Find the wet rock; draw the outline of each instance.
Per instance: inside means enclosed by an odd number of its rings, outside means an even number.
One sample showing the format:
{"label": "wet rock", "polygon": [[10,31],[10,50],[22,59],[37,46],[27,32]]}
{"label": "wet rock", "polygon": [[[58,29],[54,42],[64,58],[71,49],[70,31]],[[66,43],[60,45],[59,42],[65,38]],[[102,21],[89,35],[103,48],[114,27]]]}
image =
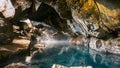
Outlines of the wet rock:
{"label": "wet rock", "polygon": [[21,34],[27,36],[29,40],[32,33],[33,33],[34,29],[33,23],[28,19],[24,19],[19,21],[21,22],[19,23],[24,23],[19,27],[21,27],[20,30],[21,30]]}
{"label": "wet rock", "polygon": [[71,42],[73,45],[83,45],[84,44],[83,37],[79,36],[77,37],[72,39]]}
{"label": "wet rock", "polygon": [[90,66],[85,66],[87,67],[83,66],[74,66],[76,67],[72,66],[74,67],[70,66],[72,67],[68,67],[61,65],[57,64],[53,64],[52,67],[53,68],[93,68]]}
{"label": "wet rock", "polygon": [[99,63],[100,64],[104,64],[110,66],[108,67],[112,67],[112,66],[111,64],[118,65],[118,66],[115,67],[114,65],[113,67],[118,68],[120,67],[118,67],[119,65],[120,61],[118,60],[120,60],[120,56],[119,55],[109,54],[105,54],[98,52],[94,50],[89,49],[91,50],[89,50],[90,57],[96,65],[97,64]]}
{"label": "wet rock", "polygon": [[5,68],[27,68],[27,65],[20,62],[18,63],[12,63],[4,67]]}
{"label": "wet rock", "polygon": [[41,49],[39,50],[44,50],[45,49],[45,45],[43,44],[37,44],[33,46],[35,47],[33,48]]}
{"label": "wet rock", "polygon": [[120,54],[120,45],[119,47],[120,44],[118,39],[120,38],[111,39],[104,41],[106,40],[103,40],[95,38],[91,38],[89,43],[89,47],[92,49],[105,53],[111,53],[116,54]]}
{"label": "wet rock", "polygon": [[101,40],[97,40],[96,43],[96,47],[99,48],[102,46]]}

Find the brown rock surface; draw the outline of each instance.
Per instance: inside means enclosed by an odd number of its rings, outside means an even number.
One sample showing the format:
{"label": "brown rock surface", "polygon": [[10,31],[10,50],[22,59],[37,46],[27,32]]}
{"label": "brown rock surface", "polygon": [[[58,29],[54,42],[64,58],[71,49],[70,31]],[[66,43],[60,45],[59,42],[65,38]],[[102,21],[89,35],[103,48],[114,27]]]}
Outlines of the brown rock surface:
{"label": "brown rock surface", "polygon": [[[2,64],[3,66],[6,61],[8,62],[8,57],[10,59],[10,57],[12,57],[11,59],[13,59],[13,57],[11,56],[19,55],[20,53],[24,54],[27,50],[27,48],[29,44],[30,41],[29,40],[21,39],[14,39],[12,43],[13,44],[1,45],[0,46],[0,61],[1,59],[0,64],[1,62],[0,66],[1,68]],[[4,60],[4,64],[3,62]],[[23,55],[21,55],[21,56],[22,56]],[[15,60],[13,60],[13,61],[14,61]]]}

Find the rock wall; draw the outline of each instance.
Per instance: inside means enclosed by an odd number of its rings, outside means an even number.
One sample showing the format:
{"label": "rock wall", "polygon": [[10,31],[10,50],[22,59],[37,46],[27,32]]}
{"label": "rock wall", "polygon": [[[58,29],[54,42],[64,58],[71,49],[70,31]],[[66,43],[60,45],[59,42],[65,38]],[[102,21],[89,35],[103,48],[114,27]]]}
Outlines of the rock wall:
{"label": "rock wall", "polygon": [[[14,7],[13,10],[10,10],[14,12],[14,8],[15,10],[15,16],[13,13],[12,16],[14,15],[14,16],[11,20],[10,18],[10,22],[15,23],[20,23],[19,21],[23,18],[29,18],[34,20],[37,21],[43,22],[52,26],[58,30],[60,31],[64,31],[69,33],[70,34],[72,33],[81,34],[91,40],[93,40],[90,38],[94,37],[94,38],[102,40],[106,42],[106,41],[110,41],[110,39],[115,40],[117,39],[115,38],[119,38],[120,34],[120,4],[119,0],[114,1],[104,0],[105,1],[101,0],[11,0],[12,3]],[[117,45],[119,48],[119,42],[118,44],[114,43],[113,45]],[[99,43],[98,47],[100,47],[99,45],[104,45]],[[96,47],[98,46],[96,44],[95,44]],[[96,41],[92,41],[94,42],[96,43]],[[5,17],[7,17],[3,15],[5,14],[2,15]],[[96,49],[95,47],[96,51],[97,49],[97,47]],[[93,48],[94,50],[94,46]],[[0,10],[1,10],[2,8]]]}
{"label": "rock wall", "polygon": [[[14,7],[13,12],[15,15],[13,19],[12,18],[12,22],[17,22],[21,19],[27,16],[28,17],[36,18],[35,20],[40,16],[39,19],[41,18],[42,20],[43,21],[52,26],[55,27],[60,30],[60,29],[62,30],[66,29],[70,29],[68,25],[67,27],[67,20],[72,21],[70,22],[73,26],[78,27],[83,28],[83,30],[82,32],[79,28],[77,32],[81,32],[79,33],[84,34],[87,36],[92,36],[103,39],[107,39],[111,37],[115,37],[119,36],[120,30],[120,12],[120,2],[118,0],[114,1],[110,1],[106,0],[102,1],[103,0],[34,0],[36,1],[32,0],[11,0]],[[36,5],[33,4],[38,4],[39,2],[43,2],[48,6],[49,10],[45,9],[43,9],[44,10],[47,12],[43,13],[45,11],[41,11],[42,9],[36,10],[35,11]],[[73,22],[80,23],[81,26],[82,24],[82,27],[77,25],[77,26],[74,25]],[[35,12],[38,16],[37,17],[35,16]],[[2,4],[1,6],[1,12],[2,10]],[[41,5],[37,5],[38,7]],[[14,9],[16,10],[14,13]],[[51,12],[49,11],[50,9],[51,11]],[[39,13],[37,12],[38,10],[39,12]],[[43,7],[45,6],[44,4]],[[12,16],[14,15],[13,13]],[[53,19],[54,17],[54,21]],[[10,3],[11,5],[11,2]],[[11,11],[12,13],[12,10]]]}
{"label": "rock wall", "polygon": [[[95,37],[102,38],[107,38],[109,37],[105,37],[109,34],[110,37],[113,33],[114,37],[116,35],[117,37],[120,30],[118,29],[120,29],[119,25],[120,27],[120,22],[119,17],[120,19],[120,12],[119,14],[120,8],[120,4],[119,6],[120,2],[118,0],[114,1],[110,1],[106,0],[102,1],[103,0],[48,0],[50,1],[42,0],[38,0],[38,1],[47,3],[54,7],[61,17],[62,18],[69,20],[75,18],[82,19],[90,23],[87,24],[92,24],[94,26],[99,28],[95,30],[92,30],[93,32],[97,32],[99,33],[98,36]],[[96,35],[89,33],[89,35],[94,36]],[[91,29],[92,28],[90,28],[86,25],[87,26],[90,31]]]}
{"label": "rock wall", "polygon": [[[120,46],[119,39],[118,41],[120,34],[120,4],[119,0],[114,1],[104,0],[105,1],[101,0],[48,0],[38,0],[38,1],[47,3],[48,4],[54,7],[59,14],[61,18],[67,20],[67,22],[70,27],[71,28],[67,28],[70,29],[75,33],[81,34],[86,37],[88,37],[90,42],[89,43],[89,47],[98,51],[108,52],[118,54],[120,49],[119,44]],[[114,41],[115,43],[111,42]]]}

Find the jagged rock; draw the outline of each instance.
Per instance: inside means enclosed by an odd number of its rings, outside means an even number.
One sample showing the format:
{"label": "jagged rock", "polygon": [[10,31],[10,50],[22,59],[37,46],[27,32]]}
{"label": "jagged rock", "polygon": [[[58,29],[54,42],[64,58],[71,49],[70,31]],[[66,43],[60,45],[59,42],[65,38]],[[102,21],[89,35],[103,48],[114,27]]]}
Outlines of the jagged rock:
{"label": "jagged rock", "polygon": [[10,0],[0,0],[0,12],[2,12],[2,14],[3,14],[5,18],[13,17],[15,13],[15,9]]}
{"label": "jagged rock", "polygon": [[4,67],[5,68],[27,68],[27,65],[20,62],[18,63],[12,63]]}

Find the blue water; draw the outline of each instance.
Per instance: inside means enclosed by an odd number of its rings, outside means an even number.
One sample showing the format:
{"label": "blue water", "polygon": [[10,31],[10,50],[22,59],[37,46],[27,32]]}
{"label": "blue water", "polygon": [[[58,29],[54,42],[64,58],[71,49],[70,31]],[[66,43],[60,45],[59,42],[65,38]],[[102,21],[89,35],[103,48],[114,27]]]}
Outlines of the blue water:
{"label": "blue water", "polygon": [[53,64],[58,64],[70,67],[71,66],[92,66],[94,68],[120,68],[120,56],[110,54],[106,54],[100,53],[95,51],[82,46],[76,46],[78,47],[74,46],[65,44],[63,46],[63,44],[59,46],[57,45],[56,45],[52,48],[46,49],[44,53],[35,54],[32,59],[32,63],[30,64],[30,68],[51,68]]}

